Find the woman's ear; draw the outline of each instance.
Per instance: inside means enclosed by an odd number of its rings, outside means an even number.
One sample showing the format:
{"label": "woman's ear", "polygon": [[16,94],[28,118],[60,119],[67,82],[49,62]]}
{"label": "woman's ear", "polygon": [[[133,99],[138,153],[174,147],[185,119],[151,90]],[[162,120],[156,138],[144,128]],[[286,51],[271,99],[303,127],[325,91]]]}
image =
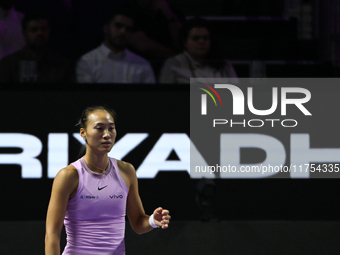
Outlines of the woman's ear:
{"label": "woman's ear", "polygon": [[86,140],[86,132],[84,128],[81,128],[80,130],[80,134],[83,139]]}

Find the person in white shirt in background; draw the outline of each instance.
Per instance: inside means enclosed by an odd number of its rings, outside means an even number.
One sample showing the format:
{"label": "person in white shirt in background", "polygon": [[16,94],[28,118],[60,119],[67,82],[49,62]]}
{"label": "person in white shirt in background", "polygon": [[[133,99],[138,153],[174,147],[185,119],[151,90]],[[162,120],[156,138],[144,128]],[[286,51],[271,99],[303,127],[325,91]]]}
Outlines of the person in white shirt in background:
{"label": "person in white shirt in background", "polygon": [[212,43],[213,41],[208,21],[200,18],[194,18],[186,21],[182,26],[180,35],[182,44],[184,51],[180,54],[168,59],[164,64],[160,74],[160,83],[186,84],[190,84],[190,78],[208,78],[212,82],[213,77],[215,82],[222,81],[221,79],[229,78],[229,82],[238,83],[238,79],[235,71],[230,62],[224,59],[222,55]]}
{"label": "person in white shirt in background", "polygon": [[0,0],[0,59],[22,48],[26,43],[23,35],[21,29],[21,22],[24,15],[21,13],[15,10],[14,5],[14,0]]}
{"label": "person in white shirt in background", "polygon": [[119,10],[111,15],[104,27],[104,32],[105,36],[104,41],[99,47],[82,56],[78,62],[76,71],[77,77],[77,81],[80,83],[155,83],[155,79],[153,71],[148,61],[126,49],[127,38],[130,34],[134,23],[133,16],[128,10]]}

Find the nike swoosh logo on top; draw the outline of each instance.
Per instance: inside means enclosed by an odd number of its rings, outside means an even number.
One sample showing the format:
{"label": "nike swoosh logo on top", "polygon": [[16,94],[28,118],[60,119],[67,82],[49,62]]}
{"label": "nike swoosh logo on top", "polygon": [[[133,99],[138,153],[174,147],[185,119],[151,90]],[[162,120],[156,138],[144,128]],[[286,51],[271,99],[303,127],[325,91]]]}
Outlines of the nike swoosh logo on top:
{"label": "nike swoosh logo on top", "polygon": [[106,186],[99,188],[98,186],[98,190],[101,190],[107,187],[107,184]]}

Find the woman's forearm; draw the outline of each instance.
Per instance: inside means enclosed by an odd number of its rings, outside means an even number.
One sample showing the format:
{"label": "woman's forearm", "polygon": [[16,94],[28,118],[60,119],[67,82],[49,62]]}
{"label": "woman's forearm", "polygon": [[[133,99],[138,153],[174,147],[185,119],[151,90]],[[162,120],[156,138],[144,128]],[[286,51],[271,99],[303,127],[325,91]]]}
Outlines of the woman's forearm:
{"label": "woman's forearm", "polygon": [[60,255],[60,237],[56,236],[58,235],[52,235],[46,234],[45,241],[45,255]]}

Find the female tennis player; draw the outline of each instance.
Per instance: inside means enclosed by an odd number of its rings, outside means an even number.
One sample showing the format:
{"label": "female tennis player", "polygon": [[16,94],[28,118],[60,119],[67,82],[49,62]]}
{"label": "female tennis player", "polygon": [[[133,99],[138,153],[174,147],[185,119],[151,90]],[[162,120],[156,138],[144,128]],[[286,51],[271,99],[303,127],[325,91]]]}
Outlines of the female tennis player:
{"label": "female tennis player", "polygon": [[85,109],[79,122],[80,126],[80,134],[86,143],[86,151],[85,155],[65,168],[60,170],[54,179],[51,196],[47,212],[45,246],[45,255],[60,254],[60,234],[64,223],[67,235],[67,244],[62,254],[67,255],[89,254],[94,255],[121,255],[125,254],[124,236],[125,232],[125,218],[126,212],[132,229],[138,234],[145,233],[155,228],[167,229],[171,217],[168,210],[158,207],[151,216],[146,215],[139,195],[136,172],[133,166],[129,163],[112,158],[107,156],[113,146],[117,132],[115,126],[115,114],[112,110],[99,106]]}

